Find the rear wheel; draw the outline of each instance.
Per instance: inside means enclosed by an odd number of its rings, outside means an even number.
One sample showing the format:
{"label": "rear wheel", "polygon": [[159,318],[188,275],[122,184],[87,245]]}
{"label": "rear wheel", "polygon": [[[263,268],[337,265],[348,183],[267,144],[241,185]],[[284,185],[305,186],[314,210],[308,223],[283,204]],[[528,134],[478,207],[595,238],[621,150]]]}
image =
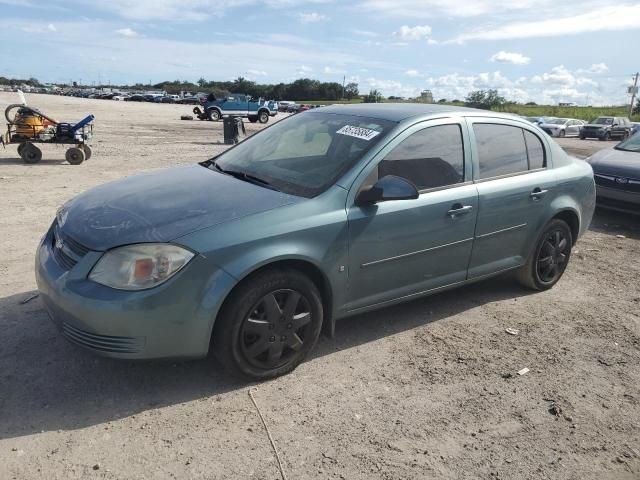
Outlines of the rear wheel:
{"label": "rear wheel", "polygon": [[65,154],[65,159],[72,165],[78,165],[82,163],[85,159],[85,155],[84,150],[78,147],[72,147],[67,150]]}
{"label": "rear wheel", "polygon": [[555,219],[548,223],[539,239],[535,248],[526,263],[517,273],[518,279],[523,285],[536,290],[546,290],[554,286],[561,278],[569,262],[573,242],[571,230],[565,221],[559,219]]}
{"label": "rear wheel", "polygon": [[91,158],[92,154],[92,150],[88,145],[84,144],[82,145],[82,149],[84,152],[85,156],[85,160],[89,160]]}
{"label": "rear wheel", "polygon": [[314,346],[319,336],[323,313],[321,298],[317,288],[309,278],[295,270],[283,269],[274,269],[257,274],[239,285],[231,294],[218,316],[212,339],[215,355],[224,366],[234,374],[256,380],[268,379],[288,373],[299,365]]}
{"label": "rear wheel", "polygon": [[39,162],[42,158],[42,153],[40,149],[34,145],[30,143],[25,143],[20,151],[20,155],[24,162],[30,164],[34,164]]}
{"label": "rear wheel", "polygon": [[268,112],[264,110],[260,112],[258,116],[258,119],[260,123],[265,124],[268,122],[269,118],[269,112]]}

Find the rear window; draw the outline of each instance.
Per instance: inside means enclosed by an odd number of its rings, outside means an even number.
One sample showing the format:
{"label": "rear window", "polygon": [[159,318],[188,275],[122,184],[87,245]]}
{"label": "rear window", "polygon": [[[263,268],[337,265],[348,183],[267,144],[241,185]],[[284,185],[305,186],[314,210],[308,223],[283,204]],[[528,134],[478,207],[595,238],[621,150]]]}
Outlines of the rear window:
{"label": "rear window", "polygon": [[544,147],[541,140],[534,134],[519,127],[495,124],[474,124],[473,128],[476,139],[479,158],[479,178],[483,179],[525,172],[531,170],[546,167],[546,159]]}

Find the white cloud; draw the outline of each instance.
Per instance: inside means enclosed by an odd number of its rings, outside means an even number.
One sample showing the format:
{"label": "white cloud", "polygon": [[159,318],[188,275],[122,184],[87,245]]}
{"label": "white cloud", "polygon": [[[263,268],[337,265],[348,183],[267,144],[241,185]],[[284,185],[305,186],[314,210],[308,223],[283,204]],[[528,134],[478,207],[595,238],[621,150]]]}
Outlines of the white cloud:
{"label": "white cloud", "polygon": [[126,28],[119,29],[115,31],[117,34],[121,36],[131,38],[136,37],[140,34],[128,27]]}
{"label": "white cloud", "polygon": [[514,52],[508,52],[503,50],[496,53],[491,56],[490,59],[491,62],[506,63],[517,65],[525,65],[530,63],[531,59],[530,57],[527,57],[520,53]]}
{"label": "white cloud", "polygon": [[248,69],[246,72],[247,74],[255,77],[256,76],[266,76],[268,75],[266,71],[262,70]]}
{"label": "white cloud", "polygon": [[432,31],[431,27],[427,25],[418,25],[410,28],[407,24],[400,27],[399,32],[394,32],[394,36],[398,36],[406,40],[420,40],[430,35]]}
{"label": "white cloud", "polygon": [[327,74],[342,74],[345,72],[342,70],[327,66],[325,66],[323,70],[324,73]]}
{"label": "white cloud", "polygon": [[636,5],[617,5],[591,9],[586,13],[558,18],[554,17],[538,21],[509,23],[499,26],[474,31],[463,34],[449,41],[449,43],[460,43],[471,40],[503,40],[521,38],[548,37],[603,31],[612,31],[638,29],[640,22],[640,4]]}
{"label": "white cloud", "polygon": [[410,85],[405,85],[400,82],[393,80],[379,79],[372,77],[366,79],[364,82],[364,88],[359,89],[363,92],[366,92],[371,89],[377,89],[381,91],[383,95],[387,96],[414,97],[418,95],[421,89]]}
{"label": "white cloud", "polygon": [[608,66],[604,63],[596,63],[598,64],[593,64],[587,69],[579,69],[575,71],[578,73],[601,74],[609,71],[609,70]]}
{"label": "white cloud", "polygon": [[299,13],[298,16],[300,22],[305,23],[313,23],[320,22],[326,20],[327,20],[327,16],[316,12],[312,12],[310,13]]}
{"label": "white cloud", "polygon": [[406,71],[405,70],[405,75],[412,77],[416,77],[420,75],[418,71],[414,69],[410,69]]}
{"label": "white cloud", "polygon": [[38,33],[57,32],[57,29],[55,25],[51,23],[47,25],[26,25],[21,28],[21,30],[27,33]]}
{"label": "white cloud", "polygon": [[389,16],[412,18],[431,18],[444,15],[454,17],[471,17],[488,14],[496,15],[503,12],[520,10],[549,3],[548,0],[432,0],[367,0],[360,3],[355,7],[359,10],[371,11]]}

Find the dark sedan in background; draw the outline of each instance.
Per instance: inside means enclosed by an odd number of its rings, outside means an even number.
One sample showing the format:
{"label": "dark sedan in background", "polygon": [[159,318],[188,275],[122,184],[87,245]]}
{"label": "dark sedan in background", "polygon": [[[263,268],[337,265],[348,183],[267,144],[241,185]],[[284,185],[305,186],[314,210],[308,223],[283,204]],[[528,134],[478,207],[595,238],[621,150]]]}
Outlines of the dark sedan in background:
{"label": "dark sedan in background", "polygon": [[588,124],[584,125],[580,130],[579,135],[580,139],[592,138],[596,138],[603,141],[614,139],[624,139],[630,137],[633,126],[627,117],[621,117],[600,116]]}
{"label": "dark sedan in background", "polygon": [[599,151],[587,160],[592,166],[597,190],[597,205],[601,207],[640,215],[640,135],[637,134],[613,147]]}

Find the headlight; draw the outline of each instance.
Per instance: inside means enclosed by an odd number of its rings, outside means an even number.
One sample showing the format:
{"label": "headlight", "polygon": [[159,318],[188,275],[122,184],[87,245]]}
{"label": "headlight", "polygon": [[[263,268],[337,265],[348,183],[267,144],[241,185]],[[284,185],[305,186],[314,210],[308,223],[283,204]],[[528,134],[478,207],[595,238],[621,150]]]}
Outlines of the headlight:
{"label": "headlight", "polygon": [[178,246],[170,244],[136,244],[113,249],[105,253],[94,267],[89,275],[90,280],[116,289],[129,290],[139,290],[151,288],[161,284],[173,276],[193,258],[194,254],[190,251]]}

